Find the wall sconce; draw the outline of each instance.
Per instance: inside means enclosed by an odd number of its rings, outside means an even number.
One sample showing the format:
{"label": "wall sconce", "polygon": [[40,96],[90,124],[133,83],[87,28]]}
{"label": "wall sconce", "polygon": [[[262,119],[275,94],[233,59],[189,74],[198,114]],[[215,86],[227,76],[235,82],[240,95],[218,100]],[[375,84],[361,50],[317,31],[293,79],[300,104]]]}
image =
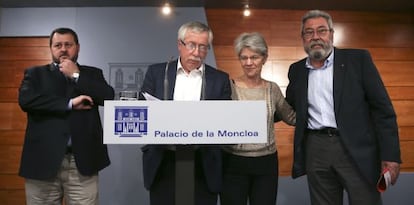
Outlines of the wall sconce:
{"label": "wall sconce", "polygon": [[166,15],[166,16],[171,14],[172,10],[172,9],[169,3],[168,2],[164,4],[161,10],[162,12],[162,14]]}
{"label": "wall sconce", "polygon": [[251,15],[251,10],[250,12],[249,6],[250,5],[246,4],[243,11],[243,15],[246,17],[247,17]]}

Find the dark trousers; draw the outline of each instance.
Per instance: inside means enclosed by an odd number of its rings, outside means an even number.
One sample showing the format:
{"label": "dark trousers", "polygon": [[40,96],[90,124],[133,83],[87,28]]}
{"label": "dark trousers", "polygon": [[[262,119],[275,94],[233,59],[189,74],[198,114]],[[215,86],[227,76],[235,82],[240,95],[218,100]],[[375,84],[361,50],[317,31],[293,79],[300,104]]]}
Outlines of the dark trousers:
{"label": "dark trousers", "polygon": [[[164,153],[164,157],[150,191],[150,205],[175,205],[175,151],[167,151]],[[201,158],[200,154],[197,150],[195,153],[195,186],[195,197],[195,205],[216,205],[218,198],[218,193],[214,193],[209,191],[206,183],[201,162]]]}
{"label": "dark trousers", "polygon": [[371,185],[360,173],[350,157],[345,150],[340,141],[340,136],[320,133],[309,133],[306,144],[307,149],[306,156],[307,177],[308,181],[311,200],[313,205],[343,205],[343,194],[345,189],[348,194],[348,198],[351,205],[381,205],[382,203],[380,194],[376,189],[375,185]]}
{"label": "dark trousers", "polygon": [[275,205],[277,196],[278,176],[278,164],[277,153],[265,156],[255,157],[245,157],[229,154],[228,153],[224,155],[224,174],[223,191],[220,196],[221,205],[246,205],[248,201],[250,205]]}

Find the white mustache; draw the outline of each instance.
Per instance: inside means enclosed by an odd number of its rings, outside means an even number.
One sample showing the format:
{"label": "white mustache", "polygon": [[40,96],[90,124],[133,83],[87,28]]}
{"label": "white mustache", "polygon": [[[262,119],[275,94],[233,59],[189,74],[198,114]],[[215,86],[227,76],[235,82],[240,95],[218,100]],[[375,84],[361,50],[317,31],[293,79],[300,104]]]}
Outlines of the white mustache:
{"label": "white mustache", "polygon": [[201,61],[203,60],[199,57],[190,57],[189,60],[197,61]]}
{"label": "white mustache", "polygon": [[313,41],[309,43],[311,44],[308,46],[312,47],[316,45],[321,45],[319,46],[325,47],[325,45],[322,41],[318,40],[317,41]]}

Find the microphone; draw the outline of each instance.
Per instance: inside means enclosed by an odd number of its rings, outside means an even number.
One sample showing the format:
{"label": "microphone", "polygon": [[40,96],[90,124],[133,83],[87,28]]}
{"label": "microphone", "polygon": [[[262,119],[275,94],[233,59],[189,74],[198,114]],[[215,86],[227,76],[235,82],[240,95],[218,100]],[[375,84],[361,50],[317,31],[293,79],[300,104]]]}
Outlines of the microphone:
{"label": "microphone", "polygon": [[164,80],[164,93],[163,100],[168,100],[168,86],[169,88],[168,83],[168,71],[170,62],[172,61],[174,57],[172,55],[168,61],[167,61],[165,69]]}

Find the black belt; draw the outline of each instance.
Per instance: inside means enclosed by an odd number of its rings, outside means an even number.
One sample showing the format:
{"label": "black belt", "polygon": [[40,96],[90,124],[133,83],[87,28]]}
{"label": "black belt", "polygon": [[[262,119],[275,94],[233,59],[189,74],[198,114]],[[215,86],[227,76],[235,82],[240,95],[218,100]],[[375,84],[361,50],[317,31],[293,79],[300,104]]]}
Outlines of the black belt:
{"label": "black belt", "polygon": [[73,152],[72,151],[72,147],[68,146],[67,148],[66,146],[66,150],[65,154],[72,154]]}
{"label": "black belt", "polygon": [[336,136],[340,136],[339,130],[338,130],[335,128],[331,128],[327,127],[329,128],[317,129],[319,130],[307,129],[307,130],[309,134],[316,134],[323,135]]}

